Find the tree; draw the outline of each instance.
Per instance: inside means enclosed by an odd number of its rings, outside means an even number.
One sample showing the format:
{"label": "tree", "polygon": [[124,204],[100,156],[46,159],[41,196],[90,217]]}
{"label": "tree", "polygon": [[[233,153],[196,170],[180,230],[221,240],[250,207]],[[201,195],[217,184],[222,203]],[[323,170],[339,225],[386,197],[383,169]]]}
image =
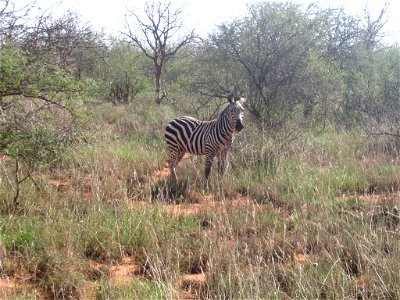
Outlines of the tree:
{"label": "tree", "polygon": [[149,64],[147,59],[137,47],[125,41],[116,41],[118,42],[113,42],[102,64],[99,64],[95,77],[98,86],[97,90],[98,96],[104,98],[114,104],[124,103],[125,104],[133,101],[135,96],[149,86],[151,86],[151,75],[146,73]]}
{"label": "tree", "polygon": [[102,35],[92,30],[91,26],[82,22],[74,12],[68,11],[62,17],[55,19],[51,14],[38,16],[34,27],[27,27],[23,36],[18,38],[17,41],[25,52],[29,53],[32,60],[41,60],[58,66],[73,75],[79,79],[92,72],[98,61],[103,60],[106,52],[106,46],[102,39]]}
{"label": "tree", "polygon": [[[49,166],[59,159],[66,147],[71,145],[82,137],[85,124],[83,110],[75,99],[84,92],[86,87],[85,83],[72,74],[68,68],[62,68],[56,53],[45,47],[26,47],[26,41],[38,42],[32,36],[32,29],[22,24],[9,27],[9,22],[0,22],[0,152],[15,160],[15,168],[14,172],[15,186],[14,206],[18,206],[18,200],[21,183],[30,177],[33,181],[31,174],[35,169]],[[10,20],[18,19],[10,13]],[[41,51],[30,51],[38,48]]]}
{"label": "tree", "polygon": [[0,42],[3,43],[14,40],[23,33],[25,29],[24,22],[31,9],[34,7],[34,3],[25,5],[25,6],[19,9],[15,9],[15,5],[9,0],[0,0]]}
{"label": "tree", "polygon": [[203,68],[207,69],[207,77],[202,80],[199,85],[203,93],[216,94],[230,90],[238,90],[245,94],[249,100],[248,109],[260,124],[269,127],[281,126],[292,114],[297,106],[304,103],[303,93],[305,81],[302,76],[309,68],[310,56],[317,42],[315,31],[316,23],[306,13],[301,11],[299,5],[276,3],[259,3],[249,6],[248,14],[242,19],[221,25],[206,44],[204,53],[205,61]]}
{"label": "tree", "polygon": [[[152,60],[154,65],[155,85],[155,101],[159,105],[166,95],[165,89],[161,95],[162,89],[162,77],[164,72],[165,66],[172,57],[174,57],[181,48],[191,42],[195,36],[193,30],[186,34],[181,34],[183,30],[183,23],[181,19],[182,9],[173,9],[170,2],[166,4],[159,2],[146,2],[144,10],[145,14],[143,18],[137,13],[133,11],[129,11],[126,17],[126,21],[128,33],[125,33],[130,40],[141,49],[146,56]],[[128,18],[133,18],[133,25],[130,25]]]}
{"label": "tree", "polygon": [[[321,22],[321,33],[324,37],[322,40],[320,51],[322,56],[338,65],[338,71],[341,75],[344,89],[340,102],[336,110],[337,123],[349,127],[363,123],[372,117],[378,119],[383,116],[382,113],[386,108],[382,107],[381,102],[389,103],[398,102],[398,98],[395,97],[392,88],[396,86],[396,81],[394,75],[384,78],[379,75],[380,69],[384,68],[380,56],[387,51],[382,51],[381,40],[383,36],[382,29],[385,23],[384,18],[388,6],[384,4],[378,17],[374,21],[366,10],[363,17],[356,17],[348,15],[343,8],[322,10],[316,13],[320,16]],[[380,92],[385,85],[390,88],[390,92],[383,97]],[[399,67],[392,61],[388,60],[392,65],[393,70]]]}

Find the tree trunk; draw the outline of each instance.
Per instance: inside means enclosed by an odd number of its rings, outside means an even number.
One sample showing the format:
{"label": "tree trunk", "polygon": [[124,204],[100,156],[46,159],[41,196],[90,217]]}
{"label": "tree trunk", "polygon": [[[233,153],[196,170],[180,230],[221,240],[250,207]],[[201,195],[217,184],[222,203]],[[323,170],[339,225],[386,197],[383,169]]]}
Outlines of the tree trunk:
{"label": "tree trunk", "polygon": [[161,95],[161,87],[162,69],[162,64],[156,64],[155,81],[155,100],[156,104],[160,105],[161,103],[162,98]]}

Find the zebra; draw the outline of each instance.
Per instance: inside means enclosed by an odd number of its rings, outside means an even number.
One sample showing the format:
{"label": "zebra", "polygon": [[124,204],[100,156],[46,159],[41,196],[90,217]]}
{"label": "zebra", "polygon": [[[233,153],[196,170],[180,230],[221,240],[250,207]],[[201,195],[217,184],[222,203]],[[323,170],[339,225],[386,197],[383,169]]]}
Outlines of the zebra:
{"label": "zebra", "polygon": [[224,174],[227,161],[227,154],[232,144],[234,137],[234,133],[242,131],[244,127],[243,122],[243,118],[245,98],[235,98],[231,95],[227,97],[229,103],[216,119],[209,121],[201,121],[191,117],[186,116],[172,120],[167,125],[164,133],[169,155],[168,160],[170,171],[170,176],[175,182],[177,178],[176,168],[186,152],[196,155],[206,155],[205,166],[205,183],[207,188],[208,180],[211,171],[212,161],[216,155],[218,158],[218,171],[221,179]]}

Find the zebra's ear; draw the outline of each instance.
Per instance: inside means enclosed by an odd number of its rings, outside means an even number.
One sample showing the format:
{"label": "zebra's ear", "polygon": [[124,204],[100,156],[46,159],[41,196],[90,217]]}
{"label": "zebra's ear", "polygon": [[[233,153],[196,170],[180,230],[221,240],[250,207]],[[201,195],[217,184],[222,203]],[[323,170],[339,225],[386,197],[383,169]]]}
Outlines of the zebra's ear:
{"label": "zebra's ear", "polygon": [[229,103],[235,103],[235,99],[233,95],[231,93],[230,96],[229,94],[227,98]]}
{"label": "zebra's ear", "polygon": [[242,97],[239,99],[235,101],[237,101],[242,105],[244,105],[247,100],[247,99]]}

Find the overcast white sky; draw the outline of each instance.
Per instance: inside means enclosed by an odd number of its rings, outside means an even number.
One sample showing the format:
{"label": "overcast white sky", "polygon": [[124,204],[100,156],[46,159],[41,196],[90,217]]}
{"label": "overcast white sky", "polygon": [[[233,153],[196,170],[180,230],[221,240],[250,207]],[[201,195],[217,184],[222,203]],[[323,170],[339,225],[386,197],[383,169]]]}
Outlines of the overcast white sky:
{"label": "overcast white sky", "polygon": [[[124,19],[126,8],[142,10],[145,0],[105,0],[101,1],[85,0],[64,0],[61,2],[58,0],[37,0],[37,5],[44,9],[48,9],[58,16],[69,9],[78,13],[82,18],[90,23],[94,28],[98,29],[102,28],[108,33],[116,34],[124,29],[125,22]],[[197,33],[203,36],[212,31],[216,24],[220,24],[233,18],[239,17],[245,14],[246,10],[247,4],[254,2],[260,2],[255,0],[171,0],[173,7],[183,7],[186,25],[191,28],[195,28]],[[383,0],[335,0],[292,0],[291,2],[307,5],[311,2],[316,2],[323,7],[338,7],[342,6],[354,15],[361,15],[366,7],[373,17],[377,17],[385,1]],[[400,0],[388,0],[389,6],[386,18],[388,20],[383,30],[390,35],[387,40],[389,42],[400,42]],[[17,6],[34,1],[26,0],[14,0]]]}

